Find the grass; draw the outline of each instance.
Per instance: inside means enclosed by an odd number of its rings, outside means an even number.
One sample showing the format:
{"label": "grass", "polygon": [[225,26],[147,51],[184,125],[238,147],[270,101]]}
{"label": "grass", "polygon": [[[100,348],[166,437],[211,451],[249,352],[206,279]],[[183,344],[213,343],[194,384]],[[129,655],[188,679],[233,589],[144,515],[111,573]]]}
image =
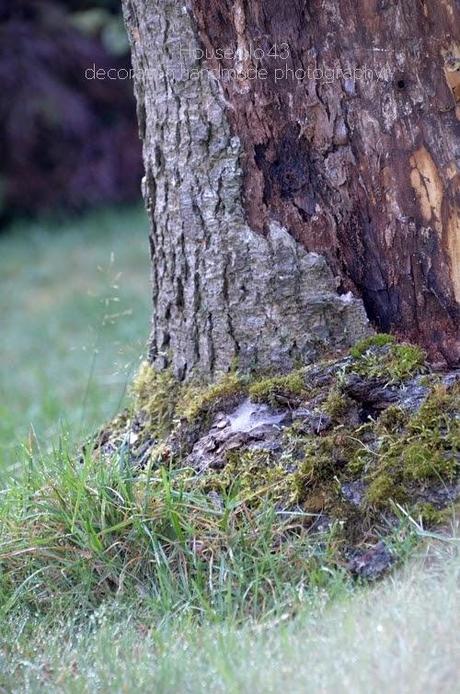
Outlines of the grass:
{"label": "grass", "polygon": [[460,607],[460,560],[454,546],[444,544],[437,557],[413,564],[383,584],[340,595],[332,602],[321,591],[294,616],[291,611],[257,623],[250,621],[239,627],[231,621],[197,626],[194,622],[176,615],[153,623],[150,613],[107,605],[101,608],[86,621],[69,617],[50,632],[47,623],[24,615],[7,622],[1,639],[0,676],[5,691],[52,692],[272,692],[285,691],[294,692],[452,692],[458,690]]}
{"label": "grass", "polygon": [[140,208],[104,211],[63,223],[52,221],[18,224],[0,237],[0,310],[2,317],[2,336],[0,348],[0,479],[21,473],[22,461],[20,445],[27,440],[32,429],[40,445],[47,446],[62,429],[72,433],[74,440],[81,439],[98,425],[118,411],[126,387],[138,365],[139,355],[144,352],[148,331],[150,304],[147,234],[145,214]]}
{"label": "grass", "polygon": [[[0,239],[0,299],[3,311],[0,396],[0,589],[0,692],[269,692],[283,689],[290,692],[391,692],[454,691],[458,686],[458,639],[460,607],[460,563],[456,525],[451,536],[433,540],[426,551],[428,533],[409,517],[392,537],[394,556],[412,559],[380,585],[368,586],[350,580],[337,560],[335,528],[310,536],[300,532],[302,515],[285,516],[267,504],[251,510],[230,489],[222,505],[183,484],[187,471],[153,468],[134,478],[121,456],[109,463],[88,452],[81,462],[75,455],[77,443],[120,409],[127,384],[138,366],[147,334],[150,308],[146,227],[142,210],[104,211],[61,224],[52,221],[18,225]],[[188,405],[192,414],[207,406],[200,392]],[[279,384],[271,379],[260,397],[272,396]],[[413,557],[414,542],[422,536],[417,556]]]}
{"label": "grass", "polygon": [[116,460],[111,465],[88,456],[82,463],[74,463],[64,446],[43,460],[31,461],[27,476],[5,493],[0,510],[0,614],[7,614],[20,604],[49,616],[54,613],[59,616],[62,610],[91,610],[109,599],[131,599],[133,595],[144,595],[153,613],[162,618],[167,614],[180,612],[200,619],[237,620],[267,616],[297,602],[299,591],[315,590],[319,586],[333,590],[347,583],[344,573],[334,562],[334,530],[311,535],[301,532],[305,514],[281,514],[270,505],[251,512],[242,501],[229,494],[222,507],[216,507],[205,494],[185,491],[180,474],[163,469],[149,470],[136,478]]}

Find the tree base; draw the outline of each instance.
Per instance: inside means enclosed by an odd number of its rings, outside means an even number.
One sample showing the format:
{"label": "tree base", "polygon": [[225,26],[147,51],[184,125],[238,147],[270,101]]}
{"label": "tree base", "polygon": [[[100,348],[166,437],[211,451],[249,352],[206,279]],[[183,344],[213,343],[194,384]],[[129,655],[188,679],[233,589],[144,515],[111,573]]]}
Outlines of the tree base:
{"label": "tree base", "polygon": [[124,463],[139,471],[169,468],[179,486],[204,492],[219,509],[230,499],[250,510],[268,502],[281,513],[290,513],[301,519],[302,531],[310,533],[334,529],[340,559],[354,573],[373,578],[391,566],[392,555],[381,538],[392,533],[404,516],[424,526],[446,522],[453,504],[460,494],[460,372],[431,372],[419,347],[397,342],[391,336],[378,335],[358,343],[348,355],[306,367],[286,375],[259,379],[243,377],[234,372],[210,388],[178,385],[169,374],[159,374],[146,365],[134,385],[134,407],[109,425],[98,437],[94,447],[103,458],[122,454]]}

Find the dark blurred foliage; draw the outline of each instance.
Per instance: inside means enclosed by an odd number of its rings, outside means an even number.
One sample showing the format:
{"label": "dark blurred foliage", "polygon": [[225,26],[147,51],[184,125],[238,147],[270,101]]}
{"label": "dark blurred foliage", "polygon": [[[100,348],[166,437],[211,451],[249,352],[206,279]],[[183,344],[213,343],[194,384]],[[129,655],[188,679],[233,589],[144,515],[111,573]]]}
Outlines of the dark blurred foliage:
{"label": "dark blurred foliage", "polygon": [[79,211],[90,206],[127,201],[138,198],[142,168],[131,81],[126,79],[112,80],[87,79],[84,72],[95,64],[100,68],[130,68],[129,52],[122,25],[119,2],[110,0],[70,0],[66,2],[51,0],[0,0],[0,220],[5,221],[13,216],[61,210]]}

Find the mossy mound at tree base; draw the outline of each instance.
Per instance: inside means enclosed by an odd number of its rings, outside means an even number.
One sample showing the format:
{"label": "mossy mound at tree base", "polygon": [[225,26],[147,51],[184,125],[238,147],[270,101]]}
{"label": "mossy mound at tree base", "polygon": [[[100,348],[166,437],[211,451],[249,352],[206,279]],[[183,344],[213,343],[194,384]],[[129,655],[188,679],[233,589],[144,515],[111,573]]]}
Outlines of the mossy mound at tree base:
{"label": "mossy mound at tree base", "polygon": [[303,512],[305,530],[338,527],[343,553],[351,569],[365,576],[369,566],[359,558],[368,555],[382,567],[392,562],[381,540],[396,526],[400,507],[423,525],[439,524],[448,518],[451,505],[460,495],[460,371],[431,372],[422,351],[413,345],[397,343],[392,337],[379,335],[355,346],[348,355],[302,368],[284,376],[242,376],[235,372],[224,376],[221,381],[208,387],[176,384],[168,372],[158,373],[145,364],[133,388],[133,408],[107,426],[94,445],[102,456],[123,456],[123,462],[139,470],[165,468],[174,472],[176,483],[186,489],[197,489],[208,495],[218,507],[231,496],[253,509],[267,500],[284,512]]}

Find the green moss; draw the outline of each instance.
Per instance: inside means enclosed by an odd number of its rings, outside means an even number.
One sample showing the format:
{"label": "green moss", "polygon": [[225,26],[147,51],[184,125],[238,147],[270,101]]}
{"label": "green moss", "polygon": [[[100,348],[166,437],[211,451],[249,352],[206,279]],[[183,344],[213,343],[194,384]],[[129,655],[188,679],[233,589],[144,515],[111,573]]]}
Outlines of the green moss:
{"label": "green moss", "polygon": [[325,413],[327,414],[335,420],[338,420],[346,414],[350,407],[350,401],[337,387],[332,389],[331,389],[322,407]]}
{"label": "green moss", "polygon": [[426,368],[426,354],[419,346],[406,343],[387,342],[384,349],[374,349],[369,348],[357,357],[351,367],[352,370],[368,378],[382,378],[389,382],[398,382],[423,372]]}
{"label": "green moss", "polygon": [[172,426],[176,406],[180,392],[180,386],[170,370],[156,371],[146,360],[141,365],[132,385],[133,405],[135,413],[143,413],[148,419],[152,436],[162,436],[169,432]]}
{"label": "green moss", "polygon": [[411,511],[411,515],[417,520],[421,520],[424,525],[432,526],[441,524],[446,520],[446,509],[442,510],[437,509],[430,503],[418,503]]}
{"label": "green moss", "polygon": [[[183,484],[205,492],[216,491],[222,498],[229,496],[243,506],[256,507],[265,499],[282,508],[300,506],[304,511],[315,514],[326,511],[329,518],[342,522],[346,537],[357,535],[376,520],[390,505],[390,501],[405,503],[416,500],[418,490],[453,481],[458,473],[460,442],[458,413],[460,409],[460,384],[448,390],[440,385],[435,386],[424,404],[414,416],[397,405],[388,408],[375,420],[357,426],[347,416],[351,402],[342,391],[339,376],[331,384],[330,376],[314,389],[308,387],[308,369],[302,368],[281,376],[246,379],[233,371],[211,386],[183,385],[177,383],[170,372],[157,373],[147,364],[143,364],[134,386],[134,407],[146,417],[145,436],[155,434],[161,441],[161,434],[169,431],[172,422],[184,417],[191,425],[186,431],[203,430],[218,408],[233,408],[245,397],[285,408],[305,402],[310,410],[320,408],[333,419],[329,431],[310,435],[303,433],[301,421],[282,432],[281,455],[259,450],[236,449],[229,454],[222,469],[210,470],[198,475],[187,469]],[[351,368],[367,376],[398,382],[424,369],[424,353],[417,347],[398,343],[390,336],[377,336],[357,346]],[[342,485],[358,480],[363,482],[366,490],[364,506],[353,506],[342,491]],[[154,448],[158,464],[168,464],[168,448]],[[429,509],[422,509],[424,518],[429,521]]]}
{"label": "green moss", "polygon": [[390,350],[391,357],[386,366],[388,375],[394,380],[400,381],[423,371],[426,367],[426,353],[419,346],[403,343],[393,345]]}
{"label": "green moss", "polygon": [[449,391],[441,383],[434,386],[430,395],[414,417],[410,421],[409,428],[412,433],[417,434],[426,439],[431,439],[435,436],[443,438],[445,444],[449,447],[454,449],[458,452],[460,448],[460,422],[458,418],[458,413],[460,409],[460,383],[456,383]]}
{"label": "green moss", "polygon": [[183,385],[177,381],[170,370],[158,372],[147,362],[143,362],[132,386],[133,408],[135,412],[142,412],[147,415],[154,430],[163,434],[168,432],[174,419],[185,417],[188,421],[193,421],[223,401],[247,393],[247,383],[236,371],[226,374],[214,384],[208,385],[197,385],[194,381]]}
{"label": "green moss", "polygon": [[354,477],[358,476],[363,474],[366,469],[368,461],[368,453],[366,449],[361,447],[353,455],[350,460],[348,464],[348,472]]}
{"label": "green moss", "polygon": [[289,452],[289,459],[284,461],[284,465],[290,470],[295,465],[294,481],[297,503],[307,504],[311,495],[315,495],[319,489],[327,492],[329,503],[336,505],[340,481],[351,481],[362,475],[368,464],[370,455],[368,447],[365,441],[372,432],[372,427],[369,423],[355,427],[349,427],[341,424],[334,427],[332,431],[325,435],[300,435],[294,426],[284,435],[290,437]]}
{"label": "green moss", "polygon": [[304,380],[305,369],[299,369],[291,372],[287,375],[261,378],[250,381],[235,372],[231,372],[225,375],[216,383],[208,386],[198,386],[192,383],[183,388],[177,404],[177,415],[191,421],[195,420],[201,415],[213,409],[216,404],[220,404],[225,400],[239,396],[249,395],[255,402],[267,402],[274,405],[278,402],[285,404],[287,400],[308,394]]}
{"label": "green moss", "polygon": [[206,492],[215,491],[222,495],[231,495],[240,503],[256,506],[266,499],[285,508],[299,503],[306,512],[317,513],[326,509],[335,517],[335,511],[340,512],[340,519],[345,518],[341,504],[339,479],[348,455],[355,454],[360,442],[340,432],[325,438],[310,436],[298,437],[295,432],[286,435],[293,437],[282,456],[276,456],[269,452],[258,450],[238,450],[230,452],[227,456],[226,464],[222,470],[208,470],[200,481],[200,489]]}
{"label": "green moss", "polygon": [[255,381],[249,386],[249,394],[252,399],[257,402],[267,402],[274,405],[279,400],[284,401],[293,397],[307,395],[307,390],[305,383],[305,369],[297,369],[286,375],[280,376],[276,376]]}
{"label": "green moss", "polygon": [[432,452],[433,460],[440,456],[444,459],[442,463],[438,463],[437,467],[444,477],[452,479],[459,470],[460,450],[460,422],[458,415],[460,408],[460,384],[456,384],[449,392],[443,385],[436,385],[432,392],[420,409],[408,424],[408,435],[411,440],[428,448]]}
{"label": "green moss", "polygon": [[376,425],[377,432],[382,433],[389,433],[399,431],[405,427],[409,420],[409,415],[407,411],[396,405],[392,405],[382,412],[382,413],[378,419]]}
{"label": "green moss", "polygon": [[372,347],[380,347],[388,344],[392,344],[395,342],[395,338],[393,335],[382,333],[380,333],[363,339],[355,344],[350,350],[350,354],[356,359],[358,359],[368,351]]}
{"label": "green moss", "polygon": [[367,490],[366,495],[367,502],[372,506],[377,507],[386,506],[390,500],[397,501],[403,501],[405,496],[404,492],[398,481],[392,477],[390,473],[382,472],[373,478]]}
{"label": "green moss", "polygon": [[316,456],[311,450],[302,464],[298,468],[296,475],[296,485],[298,489],[316,485],[320,482],[333,478],[335,465],[332,453],[332,447],[332,445],[327,453],[324,449],[316,452]]}
{"label": "green moss", "polygon": [[214,384],[207,386],[198,386],[192,383],[184,387],[177,405],[176,412],[178,417],[184,417],[189,421],[193,421],[213,408],[216,404],[239,395],[243,395],[247,390],[247,386],[237,372],[231,372],[226,374],[218,381]]}
{"label": "green moss", "polygon": [[417,413],[409,418],[398,413],[396,407],[388,414],[386,422],[379,422],[377,430],[381,434],[380,447],[367,479],[370,484],[367,494],[367,499],[370,504],[382,505],[390,499],[401,498],[413,491],[414,482],[425,486],[428,482],[451,483],[459,473],[460,447],[458,412],[460,405],[460,386],[455,386],[448,392],[443,386],[437,385]]}
{"label": "green moss", "polygon": [[[325,490],[330,500],[337,497],[337,477],[356,453],[360,441],[346,434],[340,429],[325,437],[309,436],[300,440],[301,450],[301,457],[294,475],[294,482],[296,497],[298,502],[308,503],[311,496],[316,496],[319,488],[324,496]],[[300,457],[297,445],[296,457]]]}
{"label": "green moss", "polygon": [[368,503],[372,505],[382,506],[391,500],[400,501],[413,493],[413,483],[424,484],[431,482],[451,482],[455,477],[459,464],[452,458],[443,454],[442,450],[435,445],[431,446],[425,442],[412,441],[405,436],[400,441],[393,437],[385,442],[384,449],[379,454],[377,463],[367,478],[370,483],[366,495]]}
{"label": "green moss", "polygon": [[436,480],[436,479],[450,481],[454,478],[457,465],[456,461],[443,455],[441,450],[435,446],[431,446],[425,442],[413,442],[406,446],[402,452],[401,458],[403,469],[403,475],[406,480],[422,481],[431,479]]}
{"label": "green moss", "polygon": [[200,483],[201,489],[206,492],[216,491],[222,494],[234,496],[239,502],[252,507],[257,506],[267,498],[273,503],[283,502],[283,505],[287,505],[292,501],[293,493],[293,474],[288,471],[266,451],[254,450],[229,452],[223,471],[210,470],[204,475]]}

